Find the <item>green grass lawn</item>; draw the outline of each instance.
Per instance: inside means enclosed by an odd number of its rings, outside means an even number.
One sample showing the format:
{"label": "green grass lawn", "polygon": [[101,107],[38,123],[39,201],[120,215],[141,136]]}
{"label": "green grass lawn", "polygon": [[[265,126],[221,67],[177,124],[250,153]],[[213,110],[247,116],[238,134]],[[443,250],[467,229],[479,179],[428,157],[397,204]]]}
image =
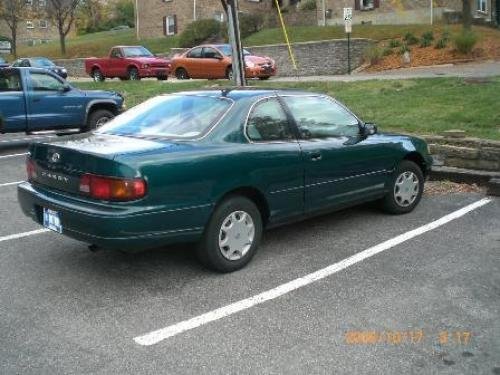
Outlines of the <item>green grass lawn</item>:
{"label": "green grass lawn", "polygon": [[[282,88],[294,88],[326,93],[335,97],[343,102],[363,119],[377,123],[382,131],[391,131],[418,134],[437,134],[448,129],[463,129],[470,136],[500,140],[500,111],[498,111],[498,92],[500,92],[500,77],[495,77],[488,83],[470,84],[462,79],[454,78],[443,78],[385,81],[372,80],[370,81],[343,83],[333,82],[300,82],[296,83],[252,82],[253,85]],[[191,81],[180,83],[162,83],[154,81],[132,82],[109,81],[105,83],[78,83],[77,86],[86,89],[104,89],[115,90],[124,94],[128,107],[132,106],[158,94],[207,87],[227,86],[227,81]]]}
{"label": "green grass lawn", "polygon": [[[168,53],[172,47],[178,47],[178,37],[163,37],[151,39],[136,40],[135,30],[110,31],[88,34],[67,39],[67,58],[98,56],[99,57],[106,55],[112,46],[119,45],[141,44],[147,47],[154,53]],[[354,25],[352,36],[380,40],[400,37],[411,31],[418,37],[425,31],[433,30],[437,35],[445,28],[453,33],[458,32],[461,28],[460,24],[448,26],[436,25],[432,27],[428,25]],[[304,27],[291,27],[288,29],[291,42],[299,42],[341,38],[346,38],[343,27],[302,26]],[[244,39],[243,44],[247,46],[252,46],[270,44],[278,44],[284,42],[283,34],[280,28],[264,29]],[[51,58],[61,58],[60,49],[58,39],[46,44],[34,46],[18,46],[18,56],[45,56]],[[475,31],[480,35],[492,33],[500,37],[499,31],[483,27],[474,27]]]}

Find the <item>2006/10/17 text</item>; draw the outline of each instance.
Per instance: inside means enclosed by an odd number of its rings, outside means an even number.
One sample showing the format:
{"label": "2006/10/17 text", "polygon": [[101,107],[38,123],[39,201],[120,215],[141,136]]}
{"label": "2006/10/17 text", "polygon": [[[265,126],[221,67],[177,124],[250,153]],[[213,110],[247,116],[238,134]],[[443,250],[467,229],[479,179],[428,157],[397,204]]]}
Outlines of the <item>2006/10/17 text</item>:
{"label": "2006/10/17 text", "polygon": [[418,330],[398,331],[377,331],[373,330],[357,331],[347,331],[345,335],[345,342],[350,345],[385,344],[397,345],[406,343],[413,344],[423,343],[426,339],[428,337],[442,345],[466,345],[470,343],[472,335],[471,331],[463,331],[459,330],[455,331],[450,331],[444,330],[431,335],[427,335],[422,328]]}

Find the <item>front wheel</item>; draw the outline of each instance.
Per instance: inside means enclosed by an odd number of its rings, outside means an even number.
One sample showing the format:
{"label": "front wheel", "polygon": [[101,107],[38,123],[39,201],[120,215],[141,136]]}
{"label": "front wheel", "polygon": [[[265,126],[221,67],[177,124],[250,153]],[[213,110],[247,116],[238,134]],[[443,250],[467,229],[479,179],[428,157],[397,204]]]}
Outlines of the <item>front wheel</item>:
{"label": "front wheel", "polygon": [[105,81],[105,78],[103,74],[100,69],[96,68],[92,71],[92,77],[95,82],[101,82]]}
{"label": "front wheel", "polygon": [[183,68],[179,68],[175,71],[175,75],[178,80],[184,80],[189,79],[189,76],[187,71]]}
{"label": "front wheel", "polygon": [[94,130],[102,126],[116,116],[111,112],[111,111],[103,109],[99,110],[95,110],[89,114],[87,124],[84,130]]}
{"label": "front wheel", "polygon": [[255,254],[259,245],[262,236],[263,226],[260,211],[252,201],[244,197],[238,196],[230,196],[217,206],[205,230],[203,237],[198,246],[198,256],[201,262],[209,268],[219,272],[232,272],[242,268],[250,261]]}
{"label": "front wheel", "polygon": [[389,191],[382,201],[382,204],[385,211],[392,214],[402,214],[410,212],[414,209],[421,199],[424,187],[424,176],[419,166],[414,162],[407,160],[403,160],[397,167],[394,175],[391,180]]}
{"label": "front wheel", "polygon": [[130,68],[128,71],[128,79],[132,81],[139,81],[140,79],[139,72],[137,68]]}

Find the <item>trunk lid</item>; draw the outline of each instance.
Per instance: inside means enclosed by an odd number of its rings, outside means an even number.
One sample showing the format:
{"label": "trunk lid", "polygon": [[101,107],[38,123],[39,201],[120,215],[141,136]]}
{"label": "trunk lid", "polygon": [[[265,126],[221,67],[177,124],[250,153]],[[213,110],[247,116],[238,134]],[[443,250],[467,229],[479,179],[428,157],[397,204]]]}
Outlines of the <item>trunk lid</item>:
{"label": "trunk lid", "polygon": [[59,141],[48,143],[35,143],[30,146],[30,157],[34,164],[36,176],[32,181],[37,184],[61,191],[79,194],[80,177],[86,173],[104,176],[110,176],[131,178],[140,177],[137,170],[115,159],[117,155],[148,152],[167,147],[164,143],[160,142],[113,135],[97,134],[93,135],[81,135],[65,137]]}

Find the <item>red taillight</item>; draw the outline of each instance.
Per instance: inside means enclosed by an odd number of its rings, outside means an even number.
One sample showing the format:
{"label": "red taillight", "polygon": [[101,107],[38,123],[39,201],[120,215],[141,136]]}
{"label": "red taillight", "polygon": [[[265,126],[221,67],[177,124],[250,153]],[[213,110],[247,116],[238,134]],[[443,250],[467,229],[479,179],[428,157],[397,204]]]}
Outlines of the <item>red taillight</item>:
{"label": "red taillight", "polygon": [[37,178],[37,175],[35,163],[32,159],[28,157],[26,160],[26,168],[28,181],[31,181]]}
{"label": "red taillight", "polygon": [[127,179],[111,177],[100,176],[89,174],[84,174],[80,180],[80,192],[81,192],[93,198],[102,200],[125,201],[140,199],[146,195],[146,182],[142,179]]}

